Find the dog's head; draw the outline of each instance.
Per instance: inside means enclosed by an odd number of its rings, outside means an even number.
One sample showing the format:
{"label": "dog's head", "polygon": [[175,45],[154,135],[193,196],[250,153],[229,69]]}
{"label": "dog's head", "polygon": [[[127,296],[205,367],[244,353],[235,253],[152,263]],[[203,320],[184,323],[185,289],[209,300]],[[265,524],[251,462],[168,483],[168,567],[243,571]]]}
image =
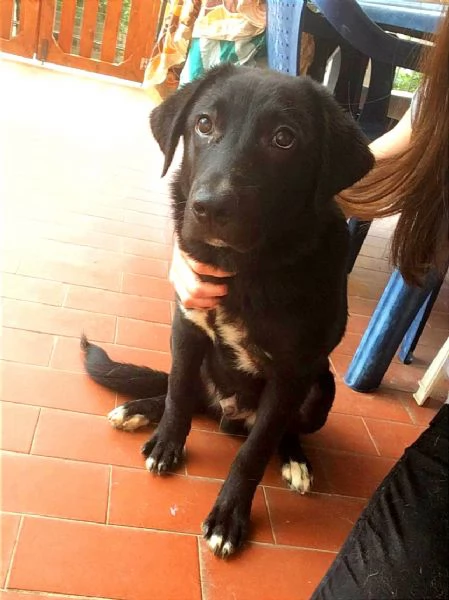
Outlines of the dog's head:
{"label": "dog's head", "polygon": [[345,114],[326,90],[308,78],[295,78],[270,71],[224,65],[209,71],[203,78],[183,87],[153,111],[150,118],[152,131],[165,157],[163,176],[167,172],[180,138],[184,139],[183,160],[175,181],[178,205],[175,209],[178,232],[185,242],[198,242],[239,252],[247,252],[276,236],[281,239],[290,231],[306,235],[311,225],[310,219],[332,204],[332,197],[364,176],[372,166],[373,158],[357,125]]}

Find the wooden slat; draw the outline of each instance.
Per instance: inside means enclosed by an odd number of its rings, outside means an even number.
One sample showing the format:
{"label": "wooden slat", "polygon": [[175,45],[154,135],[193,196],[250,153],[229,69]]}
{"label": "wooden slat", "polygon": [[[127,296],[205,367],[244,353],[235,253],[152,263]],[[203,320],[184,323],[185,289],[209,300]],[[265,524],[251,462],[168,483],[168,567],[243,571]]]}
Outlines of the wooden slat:
{"label": "wooden slat", "polygon": [[98,8],[98,1],[94,0],[84,0],[81,32],[80,39],[80,55],[84,57],[90,58],[91,56],[96,28]]}
{"label": "wooden slat", "polygon": [[108,0],[107,4],[104,28],[101,50],[101,61],[114,62],[116,51],[118,33],[123,0]]}
{"label": "wooden slat", "polygon": [[[19,31],[17,35],[8,40],[0,37],[0,51],[16,54],[20,56],[30,58],[34,55],[36,48],[39,19],[39,12],[40,4],[35,0],[21,0],[20,17]],[[3,11],[7,12],[5,0],[0,0],[1,11],[0,16],[4,24],[3,15]],[[9,36],[9,28],[6,28],[8,33]]]}
{"label": "wooden slat", "polygon": [[13,0],[1,0],[0,5],[0,36],[1,38],[9,40],[11,35],[12,24],[13,10],[14,5]]}
{"label": "wooden slat", "polygon": [[58,44],[64,52],[70,53],[72,45],[73,33],[76,11],[76,0],[63,0],[62,2],[60,26],[60,30],[58,38]]}
{"label": "wooden slat", "polygon": [[142,0],[132,0],[131,8],[128,26],[128,30],[126,39],[124,57],[125,61],[134,54],[137,40],[139,36],[139,32],[141,21],[144,17],[144,11],[149,8]]}

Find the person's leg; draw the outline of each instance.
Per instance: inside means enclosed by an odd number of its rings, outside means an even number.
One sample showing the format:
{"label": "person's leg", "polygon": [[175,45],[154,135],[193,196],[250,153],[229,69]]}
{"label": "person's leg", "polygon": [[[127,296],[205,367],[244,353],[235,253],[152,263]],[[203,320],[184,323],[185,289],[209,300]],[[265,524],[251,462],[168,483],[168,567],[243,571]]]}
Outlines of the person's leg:
{"label": "person's leg", "polygon": [[445,404],[419,439],[407,449],[401,458],[379,487],[368,504],[327,573],[312,596],[311,600],[380,600],[393,599],[404,600],[449,599],[449,582],[448,471],[449,405]]}

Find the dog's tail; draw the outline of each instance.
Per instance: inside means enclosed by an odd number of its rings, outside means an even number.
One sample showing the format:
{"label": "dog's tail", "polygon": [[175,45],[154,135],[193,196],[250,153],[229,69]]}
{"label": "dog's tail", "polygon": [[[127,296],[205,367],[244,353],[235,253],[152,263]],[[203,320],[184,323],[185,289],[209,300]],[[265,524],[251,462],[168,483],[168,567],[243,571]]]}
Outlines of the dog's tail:
{"label": "dog's tail", "polygon": [[146,398],[153,397],[165,394],[168,388],[168,374],[146,367],[112,361],[104,350],[98,346],[89,342],[83,333],[80,344],[84,354],[84,363],[86,371],[95,382],[111,390],[136,398]]}

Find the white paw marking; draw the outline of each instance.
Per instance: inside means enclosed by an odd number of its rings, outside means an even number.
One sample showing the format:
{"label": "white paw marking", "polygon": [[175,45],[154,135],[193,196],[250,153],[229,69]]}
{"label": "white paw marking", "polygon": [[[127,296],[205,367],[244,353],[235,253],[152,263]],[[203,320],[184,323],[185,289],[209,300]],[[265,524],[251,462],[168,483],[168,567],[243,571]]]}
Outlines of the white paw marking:
{"label": "white paw marking", "polygon": [[223,537],[220,535],[213,534],[207,541],[210,548],[216,555],[220,555],[222,557],[226,557],[234,552],[234,546],[228,541],[224,542]]}
{"label": "white paw marking", "polygon": [[148,457],[145,462],[145,465],[148,471],[152,471],[155,464],[155,460],[151,457]]}
{"label": "white paw marking", "polygon": [[306,463],[300,463],[293,461],[283,464],[281,472],[283,478],[288,484],[291,489],[304,494],[310,490],[313,481],[313,477],[307,467]]}
{"label": "white paw marking", "polygon": [[108,415],[108,419],[110,423],[114,428],[121,429],[127,431],[133,431],[148,424],[149,420],[144,415],[138,414],[127,417],[127,413],[123,406],[119,406],[111,411]]}

